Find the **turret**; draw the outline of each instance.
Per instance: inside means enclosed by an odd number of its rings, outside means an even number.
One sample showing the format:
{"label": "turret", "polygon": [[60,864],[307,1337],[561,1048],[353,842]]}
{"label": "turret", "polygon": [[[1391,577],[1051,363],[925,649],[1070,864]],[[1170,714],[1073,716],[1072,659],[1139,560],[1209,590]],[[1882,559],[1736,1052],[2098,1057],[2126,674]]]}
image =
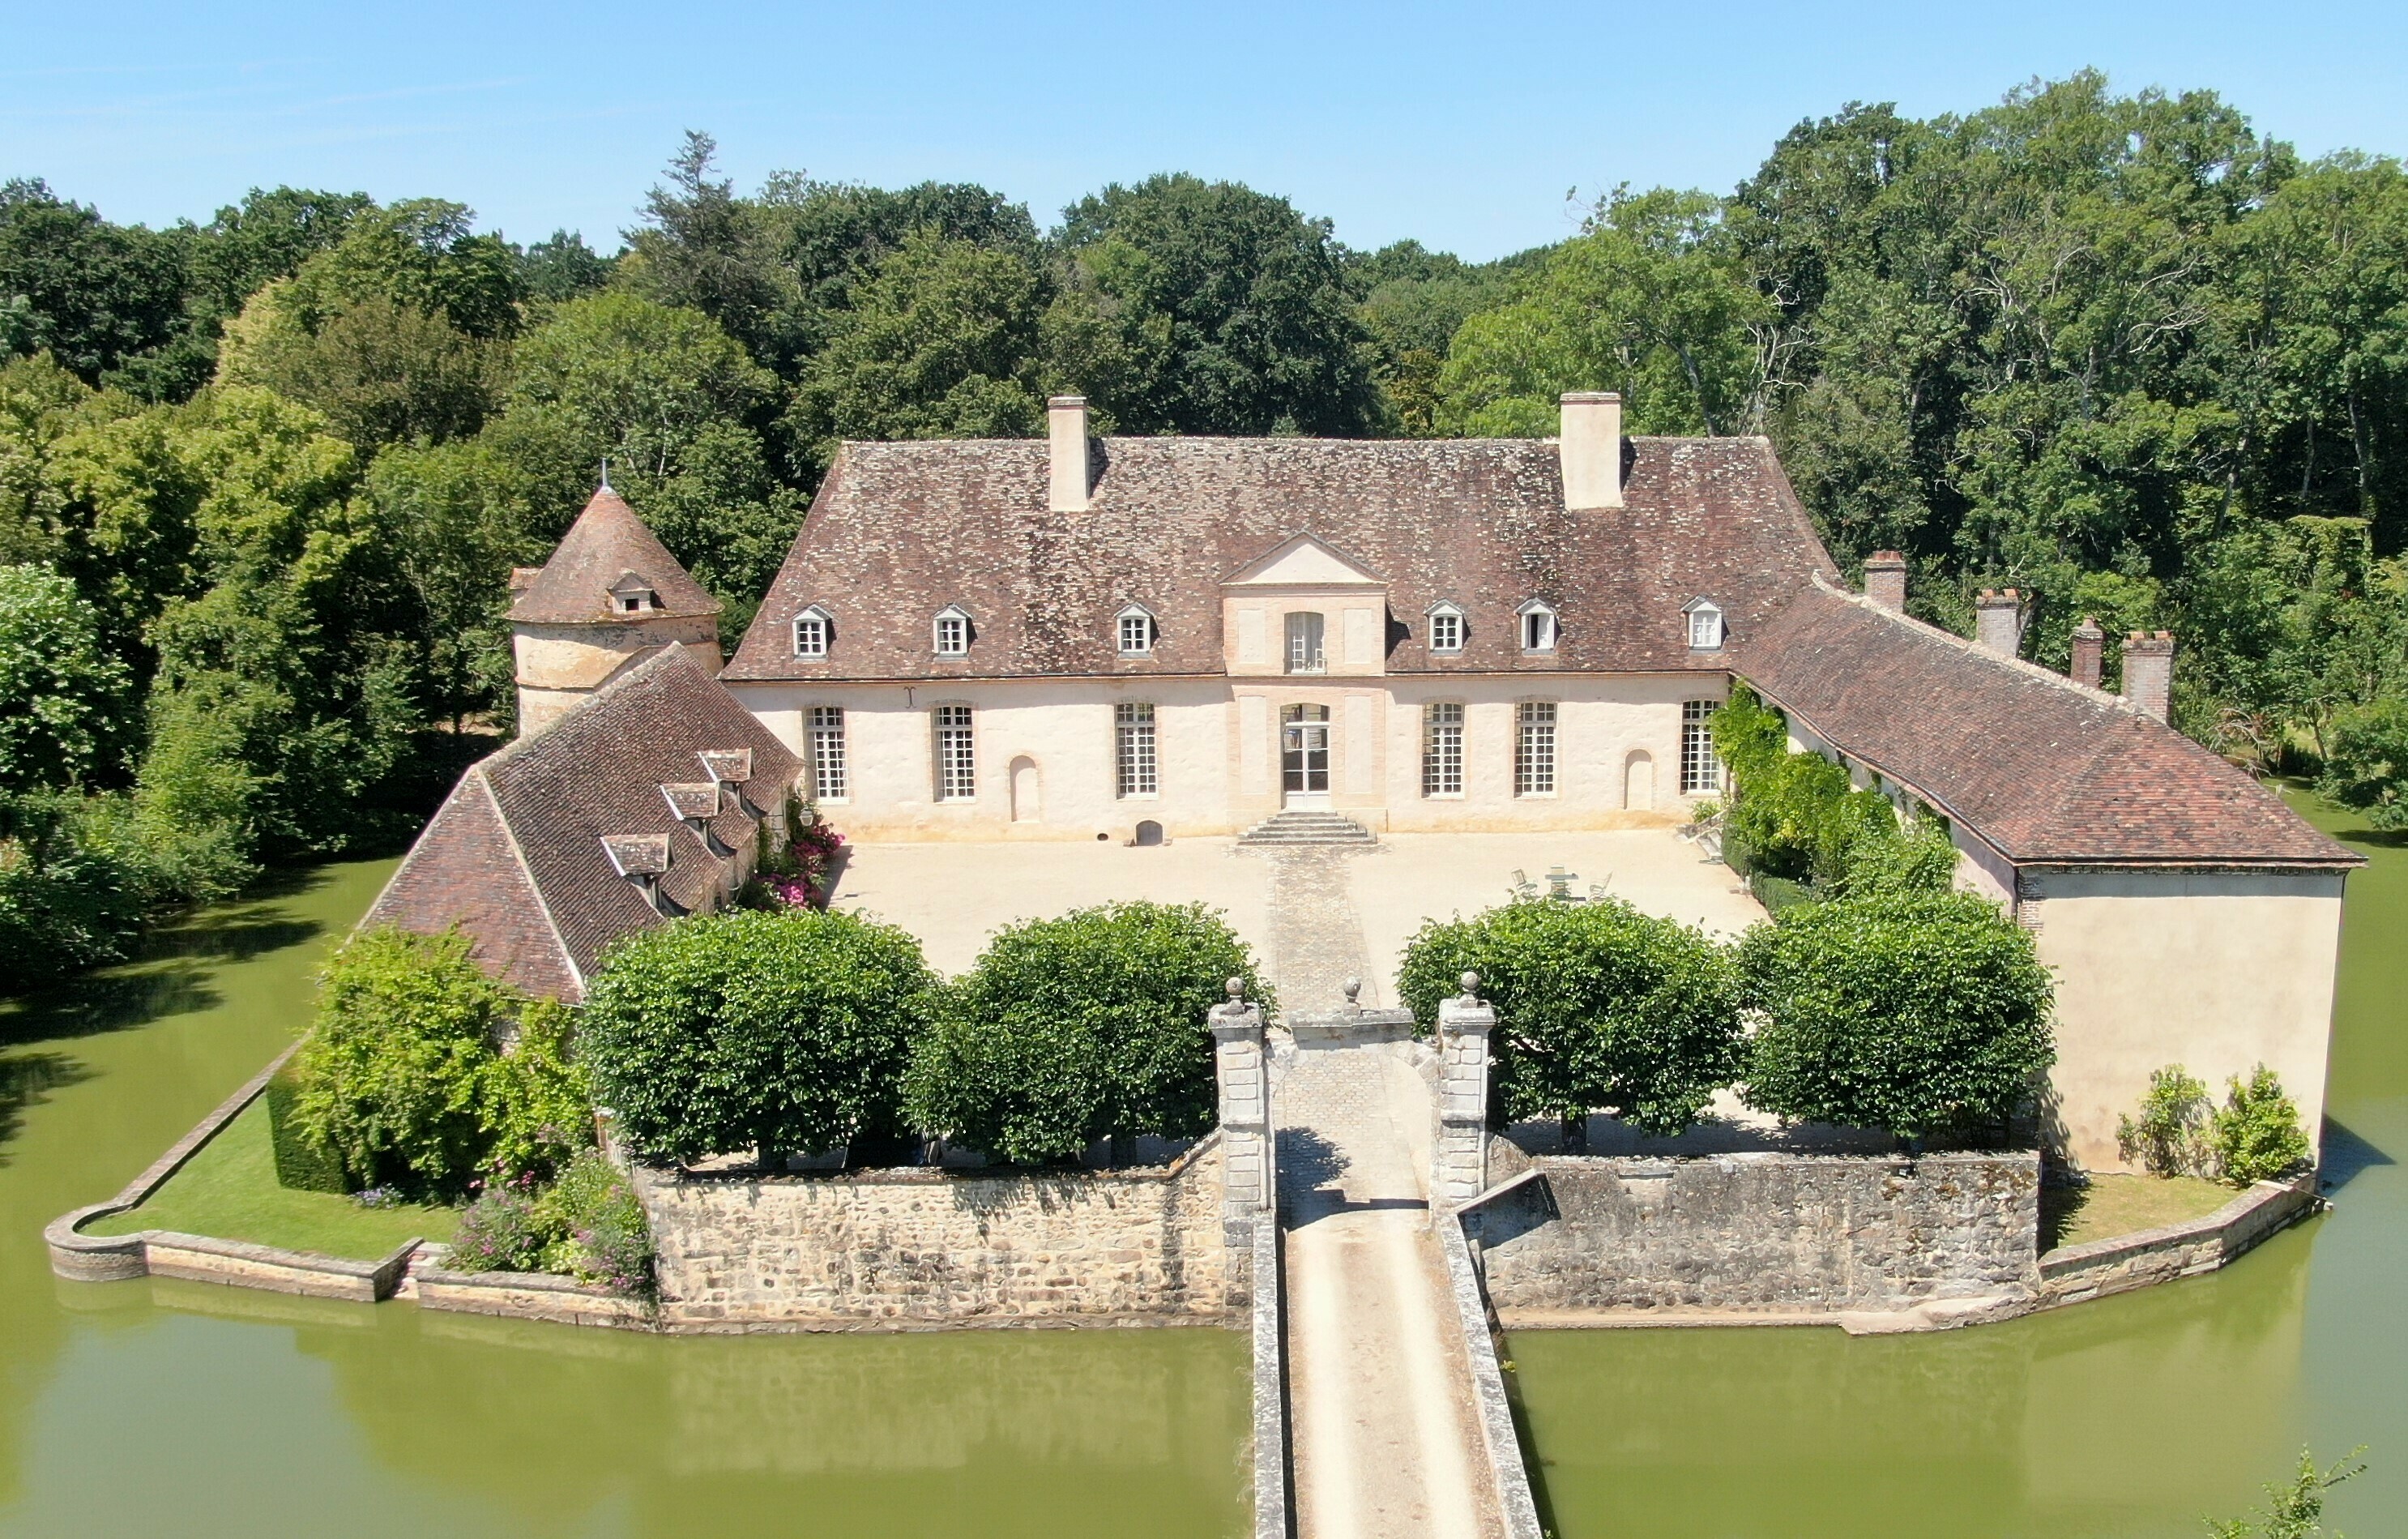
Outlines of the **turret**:
{"label": "turret", "polygon": [[613,677],[674,641],[682,642],[714,671],[719,667],[718,602],[690,576],[605,479],[542,568],[513,571],[511,610],[520,733],[538,732]]}

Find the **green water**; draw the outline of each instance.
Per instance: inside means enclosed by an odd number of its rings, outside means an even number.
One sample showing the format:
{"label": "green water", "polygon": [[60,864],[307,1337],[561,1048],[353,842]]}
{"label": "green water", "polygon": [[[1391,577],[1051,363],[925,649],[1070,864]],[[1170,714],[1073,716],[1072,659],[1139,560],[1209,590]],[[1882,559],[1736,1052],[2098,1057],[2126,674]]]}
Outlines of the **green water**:
{"label": "green water", "polygon": [[2408,981],[2408,848],[2300,800],[2300,806],[2373,861],[2350,882],[2325,1144],[2334,1213],[2280,1236],[2223,1273],[2008,1324],[1935,1336],[1852,1339],[1831,1330],[1521,1332],[1510,1343],[1550,1525],[1562,1539],[1913,1535],[2144,1539],[2202,1533],[2202,1514],[2235,1515],[2261,1501],[2258,1484],[2286,1474],[2304,1443],[2329,1460],[2362,1444],[2371,1471],[2335,1493],[2329,1520],[2357,1539],[2408,1532],[2408,1173],[2393,1162],[2408,1145],[2408,1037],[2400,1029]]}
{"label": "green water", "polygon": [[277,897],[218,910],[164,938],[157,956],[26,1007],[0,1006],[0,1535],[136,1534],[547,1535],[1226,1535],[1240,1528],[1248,1393],[1244,1337],[1220,1330],[1037,1331],[901,1336],[656,1339],[165,1282],[71,1285],[50,1275],[39,1230],[61,1211],[110,1195],[286,1042],[307,1017],[313,968],[372,898],[390,862],[329,867]]}

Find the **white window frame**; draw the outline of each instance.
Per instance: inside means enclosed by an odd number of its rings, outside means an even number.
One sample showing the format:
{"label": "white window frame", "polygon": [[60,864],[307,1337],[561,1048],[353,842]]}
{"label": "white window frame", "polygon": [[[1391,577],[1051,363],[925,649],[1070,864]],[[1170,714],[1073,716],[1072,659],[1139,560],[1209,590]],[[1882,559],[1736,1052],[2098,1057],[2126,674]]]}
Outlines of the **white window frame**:
{"label": "white window frame", "polygon": [[975,802],[976,797],[975,711],[970,705],[957,701],[932,706],[931,714],[935,800],[943,803]]}
{"label": "white window frame", "polygon": [[[949,605],[935,616],[932,627],[932,649],[935,655],[941,658],[958,658],[968,656],[972,641],[972,621],[968,612],[957,605]],[[948,645],[949,629],[957,640],[958,645]]]}
{"label": "white window frame", "polygon": [[[1119,656],[1125,657],[1151,656],[1158,633],[1155,615],[1143,605],[1132,603],[1120,610],[1115,618],[1115,639]],[[1131,645],[1133,634],[1139,644]]]}
{"label": "white window frame", "polygon": [[[813,604],[799,612],[793,623],[792,644],[794,656],[801,661],[823,662],[827,660],[832,640],[833,627],[832,617],[826,611]],[[805,642],[807,628],[816,634],[816,647],[807,649]]]}
{"label": "white window frame", "polygon": [[844,708],[838,706],[811,706],[805,712],[812,778],[815,802],[843,802],[849,798],[849,777]]}
{"label": "white window frame", "polygon": [[1286,674],[1294,675],[1319,675],[1327,673],[1326,655],[1326,616],[1318,610],[1287,611],[1283,618],[1283,652]]}
{"label": "white window frame", "polygon": [[1710,600],[1698,597],[1684,607],[1689,651],[1714,651],[1723,647],[1726,636],[1723,611]]}
{"label": "white window frame", "polygon": [[1711,737],[1710,721],[1723,702],[1711,699],[1693,699],[1683,702],[1680,768],[1680,794],[1686,796],[1718,794],[1722,788],[1722,770]]}
{"label": "white window frame", "polygon": [[1121,799],[1149,799],[1159,795],[1159,765],[1156,707],[1149,702],[1126,702],[1115,704],[1115,776],[1116,797]]}
{"label": "white window frame", "polygon": [[1522,653],[1526,654],[1552,654],[1556,648],[1560,631],[1559,616],[1554,607],[1541,599],[1533,598],[1519,606],[1516,611]]}
{"label": "white window frame", "polygon": [[[1430,607],[1426,615],[1428,627],[1428,650],[1435,654],[1445,655],[1460,654],[1464,651],[1468,633],[1467,617],[1464,609],[1451,601],[1441,601]],[[1452,640],[1441,640],[1441,622],[1452,631]]]}
{"label": "white window frame", "polygon": [[1423,708],[1423,770],[1422,793],[1425,798],[1460,798],[1464,794],[1464,744],[1466,708],[1464,701],[1426,701]]}
{"label": "white window frame", "polygon": [[1558,709],[1555,700],[1520,700],[1515,704],[1514,764],[1514,795],[1518,798],[1548,798],[1557,795],[1559,760]]}

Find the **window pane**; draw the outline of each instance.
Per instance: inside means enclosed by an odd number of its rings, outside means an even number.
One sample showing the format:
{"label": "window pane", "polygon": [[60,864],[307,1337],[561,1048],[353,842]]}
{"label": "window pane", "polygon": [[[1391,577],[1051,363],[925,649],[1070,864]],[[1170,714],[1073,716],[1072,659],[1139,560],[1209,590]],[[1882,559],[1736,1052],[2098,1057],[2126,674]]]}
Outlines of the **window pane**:
{"label": "window pane", "polygon": [[971,708],[962,704],[937,707],[935,712],[938,781],[937,793],[939,800],[974,800],[975,793]]}
{"label": "window pane", "polygon": [[1720,768],[1712,739],[1710,722],[1719,704],[1712,700],[1692,700],[1684,703],[1681,770],[1681,788],[1684,794],[1706,794],[1720,788]]}
{"label": "window pane", "polygon": [[1120,704],[1115,710],[1116,732],[1117,794],[1122,797],[1156,795],[1158,788],[1154,709],[1150,703]]}
{"label": "window pane", "polygon": [[826,635],[824,622],[817,617],[804,617],[796,621],[795,650],[797,656],[814,658],[824,656],[826,651]]}
{"label": "window pane", "polygon": [[1464,706],[1458,702],[1436,702],[1426,706],[1423,787],[1425,796],[1455,795],[1462,793],[1463,721]]}
{"label": "window pane", "polygon": [[1462,617],[1451,612],[1440,612],[1431,617],[1430,640],[1433,651],[1447,652],[1460,650],[1462,643]]}
{"label": "window pane", "polygon": [[816,798],[823,800],[843,799],[848,796],[844,713],[840,707],[811,707],[810,713],[810,755]]}
{"label": "window pane", "polygon": [[1517,709],[1515,765],[1516,795],[1551,795],[1555,789],[1555,705],[1552,702],[1523,702]]}
{"label": "window pane", "polygon": [[1143,615],[1125,615],[1119,619],[1119,650],[1125,654],[1142,654],[1151,650],[1152,627],[1150,619]]}
{"label": "window pane", "polygon": [[1287,671],[1294,673],[1317,673],[1325,670],[1324,634],[1324,616],[1317,611],[1290,612],[1285,619],[1287,648]]}

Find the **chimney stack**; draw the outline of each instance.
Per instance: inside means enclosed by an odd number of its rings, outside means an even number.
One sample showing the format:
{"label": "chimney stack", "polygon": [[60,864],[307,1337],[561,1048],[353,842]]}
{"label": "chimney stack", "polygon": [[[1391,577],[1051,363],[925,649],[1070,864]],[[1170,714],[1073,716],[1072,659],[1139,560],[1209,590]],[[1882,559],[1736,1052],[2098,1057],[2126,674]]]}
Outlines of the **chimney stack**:
{"label": "chimney stack", "polygon": [[1623,507],[1621,399],[1614,392],[1573,392],[1560,396],[1559,449],[1566,509],[1570,510],[1610,510]]}
{"label": "chimney stack", "polygon": [[1864,593],[1874,604],[1896,612],[1903,612],[1906,599],[1907,565],[1901,554],[1895,551],[1877,551],[1868,557],[1864,565]]}
{"label": "chimney stack", "polygon": [[2131,632],[2123,648],[2123,697],[2131,707],[2162,722],[2168,720],[2174,650],[2171,632],[2160,630],[2152,637],[2141,631]]}
{"label": "chimney stack", "polygon": [[2072,632],[2070,677],[2075,682],[2094,689],[2100,687],[2103,672],[2103,631],[2090,615],[2085,615]]}
{"label": "chimney stack", "polygon": [[1089,509],[1090,479],[1090,453],[1086,400],[1082,396],[1055,396],[1048,399],[1050,466],[1049,511],[1058,513],[1084,512]]}
{"label": "chimney stack", "polygon": [[2023,625],[2022,600],[2017,589],[2009,588],[2002,591],[1983,589],[1977,599],[1976,643],[2002,656],[2019,656]]}

